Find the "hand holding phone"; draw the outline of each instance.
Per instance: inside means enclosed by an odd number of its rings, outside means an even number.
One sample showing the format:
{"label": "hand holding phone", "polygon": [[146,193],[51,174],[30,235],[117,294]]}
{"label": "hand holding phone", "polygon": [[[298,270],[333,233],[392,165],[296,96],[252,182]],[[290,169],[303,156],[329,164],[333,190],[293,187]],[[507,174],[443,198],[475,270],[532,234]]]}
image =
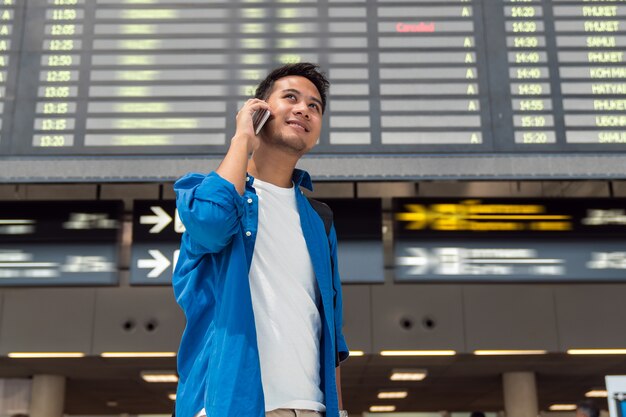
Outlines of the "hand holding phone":
{"label": "hand holding phone", "polygon": [[256,136],[257,135],[258,135],[262,128],[269,118],[270,116],[270,111],[266,109],[264,110],[258,110],[254,112],[253,117],[253,128]]}

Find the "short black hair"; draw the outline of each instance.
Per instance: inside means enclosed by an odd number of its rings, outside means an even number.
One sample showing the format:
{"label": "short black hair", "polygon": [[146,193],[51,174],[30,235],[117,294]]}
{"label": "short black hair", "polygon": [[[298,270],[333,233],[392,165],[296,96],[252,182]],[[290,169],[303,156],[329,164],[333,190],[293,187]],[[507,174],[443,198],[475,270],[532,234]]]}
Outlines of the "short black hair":
{"label": "short black hair", "polygon": [[589,417],[599,417],[600,413],[600,411],[596,404],[593,400],[584,400],[577,403],[577,410],[578,410]]}
{"label": "short black hair", "polygon": [[305,62],[300,63],[287,64],[272,70],[258,86],[255,92],[255,98],[266,100],[272,92],[274,82],[281,78],[288,76],[301,76],[306,78],[313,83],[319,92],[322,103],[322,114],[325,110],[326,104],[326,96],[330,83],[324,74],[316,64]]}

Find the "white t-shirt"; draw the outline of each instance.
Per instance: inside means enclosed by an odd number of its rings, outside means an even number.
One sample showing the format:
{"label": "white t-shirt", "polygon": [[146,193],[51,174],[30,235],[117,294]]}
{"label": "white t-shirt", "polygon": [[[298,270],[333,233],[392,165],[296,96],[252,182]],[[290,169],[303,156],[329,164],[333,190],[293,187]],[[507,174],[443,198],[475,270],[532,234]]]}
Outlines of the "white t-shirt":
{"label": "white t-shirt", "polygon": [[[324,395],[320,388],[320,357],[321,319],[318,308],[320,296],[307,246],[302,232],[294,188],[283,188],[255,179],[253,184],[259,200],[257,236],[249,276],[259,353],[261,373],[265,402],[265,412],[280,408],[303,409],[325,412]],[[197,417],[206,415],[204,408]]]}
{"label": "white t-shirt", "polygon": [[266,412],[280,408],[303,409],[325,412],[324,395],[320,388],[320,355],[321,319],[318,308],[320,296],[310,257],[302,231],[294,188],[283,188],[255,179],[253,184],[259,200],[259,216],[257,236],[249,275],[258,344]]}

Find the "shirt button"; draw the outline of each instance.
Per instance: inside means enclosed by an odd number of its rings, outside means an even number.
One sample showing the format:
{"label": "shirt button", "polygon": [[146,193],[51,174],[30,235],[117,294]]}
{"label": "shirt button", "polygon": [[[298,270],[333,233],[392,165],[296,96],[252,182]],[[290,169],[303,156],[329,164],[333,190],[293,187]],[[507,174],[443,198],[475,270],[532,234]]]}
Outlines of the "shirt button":
{"label": "shirt button", "polygon": [[254,201],[250,198],[248,198],[247,201],[248,204],[252,204],[253,202]]}
{"label": "shirt button", "polygon": [[246,178],[246,182],[249,182],[250,181],[250,177],[248,175]]}
{"label": "shirt button", "polygon": [[252,234],[250,231],[246,231],[246,236],[250,237]]}

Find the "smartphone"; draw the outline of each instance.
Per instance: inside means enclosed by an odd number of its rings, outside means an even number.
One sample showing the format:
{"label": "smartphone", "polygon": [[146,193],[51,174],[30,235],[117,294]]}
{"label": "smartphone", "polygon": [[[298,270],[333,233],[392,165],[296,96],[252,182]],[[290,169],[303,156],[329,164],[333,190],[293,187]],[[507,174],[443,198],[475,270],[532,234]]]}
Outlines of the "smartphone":
{"label": "smartphone", "polygon": [[253,115],[253,127],[256,135],[258,135],[264,125],[269,118],[270,114],[270,111],[266,109],[267,110],[260,110],[256,111]]}

